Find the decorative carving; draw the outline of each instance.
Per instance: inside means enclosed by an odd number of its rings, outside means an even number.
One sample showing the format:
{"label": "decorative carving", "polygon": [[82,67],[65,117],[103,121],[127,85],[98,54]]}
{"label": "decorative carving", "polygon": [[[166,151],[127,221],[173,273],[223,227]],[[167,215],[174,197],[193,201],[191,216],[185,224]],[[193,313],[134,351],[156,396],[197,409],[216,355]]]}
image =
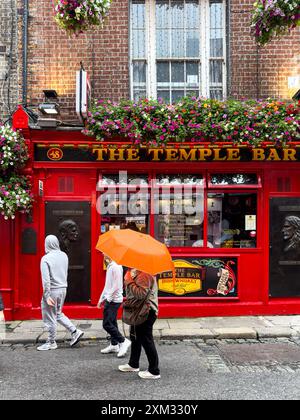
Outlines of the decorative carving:
{"label": "decorative carving", "polygon": [[59,239],[61,250],[69,254],[70,250],[70,244],[74,242],[77,242],[79,237],[79,228],[76,222],[70,219],[66,220],[65,220],[59,224]]}

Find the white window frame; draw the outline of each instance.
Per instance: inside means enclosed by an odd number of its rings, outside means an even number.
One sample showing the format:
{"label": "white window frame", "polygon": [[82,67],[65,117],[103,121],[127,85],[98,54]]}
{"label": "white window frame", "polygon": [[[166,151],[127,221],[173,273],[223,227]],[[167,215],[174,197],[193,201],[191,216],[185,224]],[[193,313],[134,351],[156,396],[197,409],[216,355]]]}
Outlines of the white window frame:
{"label": "white window frame", "polygon": [[[200,97],[210,98],[210,64],[211,60],[222,60],[222,67],[223,80],[222,82],[223,96],[224,101],[227,95],[227,44],[226,39],[227,35],[226,30],[226,0],[223,0],[223,20],[222,24],[223,28],[223,58],[218,59],[210,56],[210,0],[200,0],[200,37],[201,49],[199,57],[201,71],[200,74],[201,78],[200,83]],[[145,0],[145,22],[146,32],[145,36],[146,64],[146,94],[148,98],[157,99],[157,81],[156,77],[157,73],[156,65],[157,61],[156,52],[156,0]],[[133,60],[133,43],[131,26],[132,6],[132,1],[130,1],[130,51],[129,55],[130,61],[130,91],[131,99],[134,99],[133,62],[138,60]],[[189,58],[183,57],[182,61],[188,62]],[[176,61],[181,61],[181,58],[176,58]],[[167,57],[165,61],[169,61]],[[140,61],[145,61],[141,59]]]}

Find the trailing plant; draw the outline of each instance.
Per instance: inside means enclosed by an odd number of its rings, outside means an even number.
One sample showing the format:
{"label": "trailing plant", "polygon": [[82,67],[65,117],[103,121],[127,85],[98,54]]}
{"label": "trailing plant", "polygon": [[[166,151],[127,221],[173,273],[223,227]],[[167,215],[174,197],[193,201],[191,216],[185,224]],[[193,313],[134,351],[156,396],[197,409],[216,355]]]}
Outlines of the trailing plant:
{"label": "trailing plant", "polygon": [[22,136],[16,131],[7,125],[0,125],[0,173],[13,170],[16,171],[24,165],[28,159],[28,153],[26,145],[24,140]]}
{"label": "trailing plant", "polygon": [[231,100],[224,102],[208,99],[203,99],[192,97],[187,97],[173,105],[166,104],[161,100],[153,100],[143,99],[136,103],[132,101],[123,101],[116,103],[106,100],[100,100],[91,107],[84,132],[100,141],[116,136],[130,139],[134,145],[163,146],[171,142],[229,142],[234,144],[245,143],[252,145],[258,145],[264,142],[271,142],[277,145],[283,145],[292,141],[300,141],[300,123],[299,119],[300,111],[299,104],[293,104],[274,100],[256,101],[241,101]]}
{"label": "trailing plant", "polygon": [[70,34],[78,34],[89,29],[94,25],[102,27],[103,23],[109,12],[111,1],[109,0],[54,0],[55,20],[59,26]]}
{"label": "trailing plant", "polygon": [[300,26],[300,0],[260,0],[255,3],[252,18],[252,31],[258,43],[262,45],[267,44],[273,37],[284,35],[288,33],[297,26]]}
{"label": "trailing plant", "polygon": [[8,177],[0,176],[0,213],[4,218],[6,220],[15,218],[17,212],[25,213],[29,213],[32,207],[33,200],[33,196],[31,192],[31,186],[28,177],[21,175],[14,174]]}

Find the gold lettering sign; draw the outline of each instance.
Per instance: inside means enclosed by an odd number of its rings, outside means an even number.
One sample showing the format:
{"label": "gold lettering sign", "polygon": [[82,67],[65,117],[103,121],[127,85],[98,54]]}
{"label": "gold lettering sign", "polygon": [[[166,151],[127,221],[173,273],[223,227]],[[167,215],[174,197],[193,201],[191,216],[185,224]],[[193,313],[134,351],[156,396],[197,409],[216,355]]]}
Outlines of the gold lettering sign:
{"label": "gold lettering sign", "polygon": [[171,273],[162,273],[158,281],[158,287],[161,292],[169,293],[174,295],[181,296],[197,292],[202,290],[203,278],[203,271],[200,267],[189,262],[184,260],[175,260],[174,262],[176,274],[176,278],[174,279]]}

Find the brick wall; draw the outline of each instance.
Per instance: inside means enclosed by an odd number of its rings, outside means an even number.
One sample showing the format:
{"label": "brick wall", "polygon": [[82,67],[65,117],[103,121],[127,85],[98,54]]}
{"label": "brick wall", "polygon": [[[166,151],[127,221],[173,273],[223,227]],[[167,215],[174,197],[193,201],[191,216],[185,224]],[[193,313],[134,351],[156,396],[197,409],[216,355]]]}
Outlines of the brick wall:
{"label": "brick wall", "polygon": [[[28,77],[28,102],[38,104],[43,98],[42,89],[52,89],[57,90],[62,111],[62,115],[65,120],[76,120],[75,109],[75,72],[79,69],[81,60],[90,74],[95,98],[108,98],[115,100],[129,97],[128,44],[128,0],[114,0],[109,18],[104,28],[88,32],[77,37],[67,37],[64,31],[58,28],[53,18],[53,13],[50,0],[29,0],[30,10],[29,42],[28,51],[29,56]],[[230,54],[229,95],[238,98],[246,97],[251,98],[273,96],[271,97],[287,98],[287,76],[300,73],[300,30],[296,30],[289,36],[273,42],[268,46],[263,48],[257,48],[253,38],[250,34],[250,16],[253,0],[231,0],[230,5]]]}
{"label": "brick wall", "polygon": [[91,78],[92,85],[95,98],[108,98],[115,100],[129,96],[128,47],[128,0],[114,1],[110,15],[103,29],[95,29],[76,37],[68,37],[64,31],[58,28],[53,18],[53,12],[50,0],[30,0],[30,23],[28,52],[29,56],[29,72],[28,77],[29,87],[28,96],[29,101],[38,104],[43,98],[43,89],[55,89],[59,96],[58,101],[61,107],[63,119],[76,119],[75,108],[75,94],[76,70],[80,70],[80,62],[82,61]]}
{"label": "brick wall", "polygon": [[18,62],[17,33],[18,29],[17,20],[17,4],[16,0],[1,0],[0,5],[0,120],[4,121],[14,109],[18,101],[18,73],[17,68]]}
{"label": "brick wall", "polygon": [[273,97],[286,99],[291,97],[288,91],[287,78],[300,73],[300,30],[295,30],[288,36],[273,41],[265,47],[257,47],[250,33],[251,12],[253,5],[253,0],[231,0],[230,14],[231,18],[231,38],[230,42],[231,56],[231,68],[230,95],[238,98],[245,97],[254,98]]}

